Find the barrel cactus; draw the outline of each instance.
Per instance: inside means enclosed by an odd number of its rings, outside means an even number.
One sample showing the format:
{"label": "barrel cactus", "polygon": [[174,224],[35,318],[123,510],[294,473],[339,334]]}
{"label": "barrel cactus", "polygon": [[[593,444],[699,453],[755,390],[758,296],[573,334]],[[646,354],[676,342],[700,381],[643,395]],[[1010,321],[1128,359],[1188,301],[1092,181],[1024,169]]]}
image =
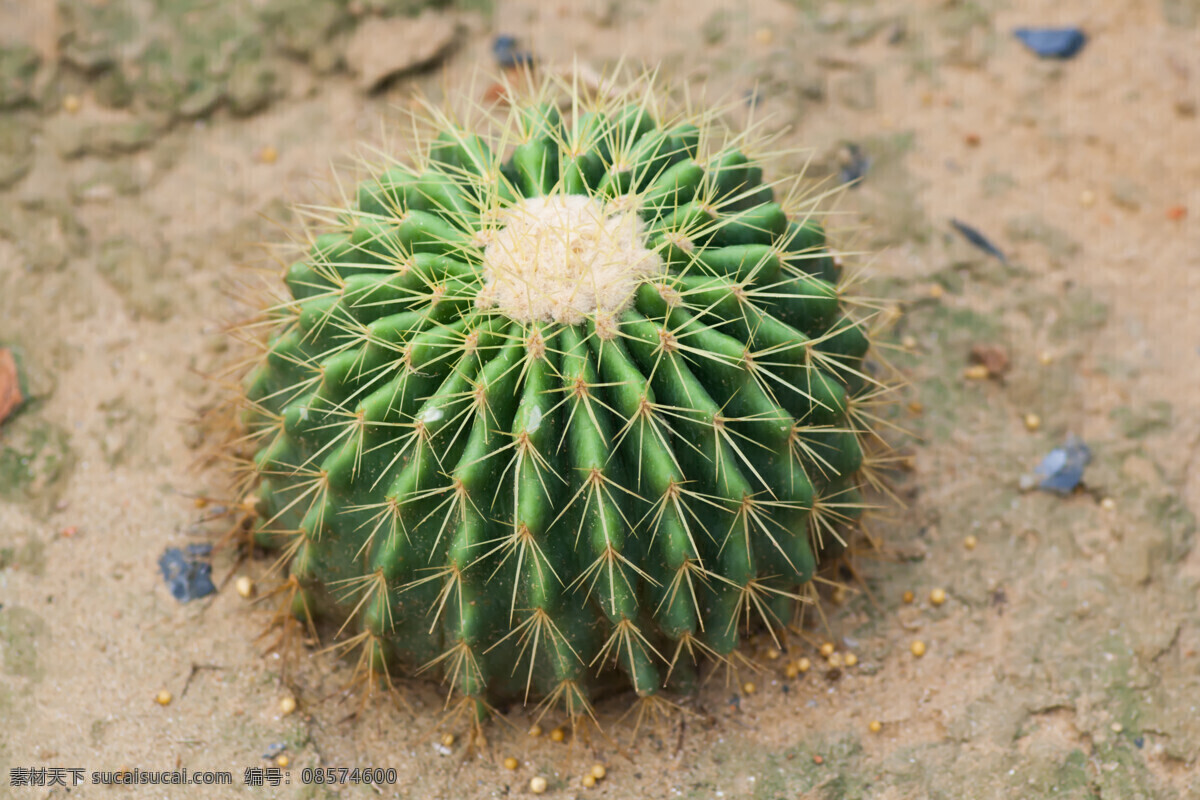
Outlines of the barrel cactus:
{"label": "barrel cactus", "polygon": [[839,286],[841,267],[828,249],[815,200],[763,181],[763,166],[708,116],[663,115],[649,90],[583,100],[573,88],[548,86],[476,127],[440,115],[414,156],[370,173],[344,208],[322,210],[304,257],[285,271],[287,298],[272,309],[269,338],[245,383],[245,420],[252,443],[257,542],[282,551],[297,612],[341,622],[372,674],[434,675],[476,712],[533,699],[579,714],[603,691],[627,686],[643,697],[693,682],[700,661],[729,659],[749,624],[778,629],[810,592],[818,560],[838,551],[860,510],[869,403],[882,389],[863,362],[869,345],[862,315]]}

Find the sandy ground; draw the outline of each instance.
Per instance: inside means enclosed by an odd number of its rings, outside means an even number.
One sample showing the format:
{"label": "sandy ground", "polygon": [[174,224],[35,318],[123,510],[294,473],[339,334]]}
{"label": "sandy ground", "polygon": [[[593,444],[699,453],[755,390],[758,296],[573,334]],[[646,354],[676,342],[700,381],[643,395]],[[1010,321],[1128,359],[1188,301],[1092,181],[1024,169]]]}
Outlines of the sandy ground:
{"label": "sandy ground", "polygon": [[[400,2],[297,2],[166,3],[0,0],[0,344],[16,350],[30,401],[0,432],[0,795],[18,797],[499,797],[525,794],[532,775],[548,779],[547,796],[734,798],[1180,798],[1200,796],[1200,559],[1193,546],[1200,495],[1200,122],[1200,7],[1193,1],[833,2],[509,2],[432,12],[460,28],[434,65],[367,93],[347,67],[352,30]],[[200,376],[229,358],[221,327],[242,313],[237,282],[264,259],[254,242],[283,240],[290,203],[320,201],[336,191],[330,165],[352,170],[353,142],[402,141],[397,114],[417,93],[462,92],[498,33],[511,33],[548,64],[659,66],[665,82],[706,98],[751,98],[787,147],[812,147],[814,174],[834,174],[847,141],[871,159],[865,182],[839,199],[869,275],[863,291],[901,303],[894,338],[908,343],[910,462],[896,484],[907,505],[874,522],[885,550],[858,558],[867,579],[827,609],[830,629],[792,638],[788,656],[772,660],[765,641],[745,648],[760,667],[753,694],[713,679],[682,718],[631,741],[619,697],[599,708],[613,735],[558,743],[528,736],[526,714],[488,726],[488,749],[468,756],[462,726],[440,724],[436,688],[405,683],[402,702],[377,699],[361,714],[341,690],[351,666],[311,651],[287,677],[257,639],[271,612],[234,592],[235,575],[263,576],[270,561],[215,556],[216,595],[181,606],[168,593],[155,564],[163,549],[211,539],[220,528],[192,498],[223,495],[226,472],[194,466],[206,435],[190,421],[220,393]],[[233,787],[19,788],[8,785],[14,768],[127,769],[230,770]],[[1071,432],[1094,450],[1083,489],[1068,497],[1019,491],[1019,479]],[[1091,40],[1072,61],[1039,61],[1010,35],[1016,25],[1081,24]],[[302,786],[303,767],[395,768],[395,786]],[[1013,363],[1003,381],[963,378],[971,346],[1001,345]],[[246,768],[273,766],[262,754],[285,744],[287,786],[254,790],[243,784]],[[1006,265],[970,246],[948,224],[953,217],[980,229],[1009,256]],[[830,671],[815,649],[827,636],[859,663]],[[589,790],[578,779],[596,761],[607,765],[608,777]],[[819,665],[792,681],[783,663],[803,655]],[[736,124],[749,118],[748,102],[730,111]]]}

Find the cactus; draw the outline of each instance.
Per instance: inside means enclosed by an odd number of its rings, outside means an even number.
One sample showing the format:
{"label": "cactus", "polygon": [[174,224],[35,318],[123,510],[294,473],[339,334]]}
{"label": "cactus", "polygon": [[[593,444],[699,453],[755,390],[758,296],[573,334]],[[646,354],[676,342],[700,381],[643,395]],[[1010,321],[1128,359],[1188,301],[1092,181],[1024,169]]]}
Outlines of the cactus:
{"label": "cactus", "polygon": [[[847,300],[813,200],[795,188],[781,200],[741,138],[721,133],[714,114],[660,118],[652,89],[584,102],[577,91],[550,83],[483,129],[435,113],[436,130],[412,160],[373,172],[342,209],[321,209],[324,231],[310,236],[307,256],[285,270],[288,297],[271,310],[270,337],[245,383],[260,543],[282,549],[296,612],[340,621],[370,673],[438,676],[477,713],[517,700],[588,712],[598,692],[629,686],[641,697],[693,683],[699,661],[729,659],[748,623],[778,629],[810,594],[818,559],[837,553],[860,510],[870,405],[887,389],[863,366],[869,340],[857,306]],[[550,102],[555,90],[567,93],[568,104]]]}

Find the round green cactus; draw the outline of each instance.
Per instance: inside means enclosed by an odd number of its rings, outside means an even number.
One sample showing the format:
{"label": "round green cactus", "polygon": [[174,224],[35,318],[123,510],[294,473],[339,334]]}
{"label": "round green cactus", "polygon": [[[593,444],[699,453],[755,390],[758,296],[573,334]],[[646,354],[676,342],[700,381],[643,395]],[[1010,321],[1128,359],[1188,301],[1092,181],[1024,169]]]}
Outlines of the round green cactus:
{"label": "round green cactus", "polygon": [[556,105],[546,91],[478,130],[441,116],[411,164],[395,163],[363,180],[350,207],[331,211],[305,258],[286,270],[287,300],[274,309],[272,334],[246,383],[247,421],[254,439],[258,542],[283,547],[299,607],[350,626],[372,670],[439,676],[478,710],[516,700],[540,699],[578,713],[602,688],[628,686],[644,697],[694,680],[698,660],[732,655],[748,622],[776,627],[790,619],[810,589],[818,559],[845,545],[839,532],[858,516],[868,417],[862,406],[881,389],[864,364],[867,334],[839,289],[840,268],[828,249],[814,202],[795,190],[782,200],[738,139],[721,134],[712,117],[659,119],[650,94]]}

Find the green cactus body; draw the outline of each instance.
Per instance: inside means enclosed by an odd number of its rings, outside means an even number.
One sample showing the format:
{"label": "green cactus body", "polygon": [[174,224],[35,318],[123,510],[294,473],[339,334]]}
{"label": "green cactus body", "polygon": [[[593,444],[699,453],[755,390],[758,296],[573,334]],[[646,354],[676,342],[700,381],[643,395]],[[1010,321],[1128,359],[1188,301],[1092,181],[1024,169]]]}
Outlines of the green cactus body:
{"label": "green cactus body", "polygon": [[[641,696],[693,681],[697,657],[728,657],[750,619],[776,625],[790,617],[837,525],[856,517],[863,435],[850,404],[873,384],[861,366],[868,342],[861,325],[846,315],[822,229],[809,212],[785,211],[753,160],[690,122],[656,123],[644,102],[629,101],[563,119],[552,105],[536,103],[516,112],[490,140],[447,123],[417,166],[393,166],[360,184],[355,202],[285,275],[291,300],[282,305],[264,356],[247,379],[248,423],[256,438],[260,543],[285,547],[308,609],[347,623],[391,674],[433,674],[482,708],[516,700],[544,699],[579,709],[606,686],[630,686]],[[815,509],[839,509],[814,522]]]}

